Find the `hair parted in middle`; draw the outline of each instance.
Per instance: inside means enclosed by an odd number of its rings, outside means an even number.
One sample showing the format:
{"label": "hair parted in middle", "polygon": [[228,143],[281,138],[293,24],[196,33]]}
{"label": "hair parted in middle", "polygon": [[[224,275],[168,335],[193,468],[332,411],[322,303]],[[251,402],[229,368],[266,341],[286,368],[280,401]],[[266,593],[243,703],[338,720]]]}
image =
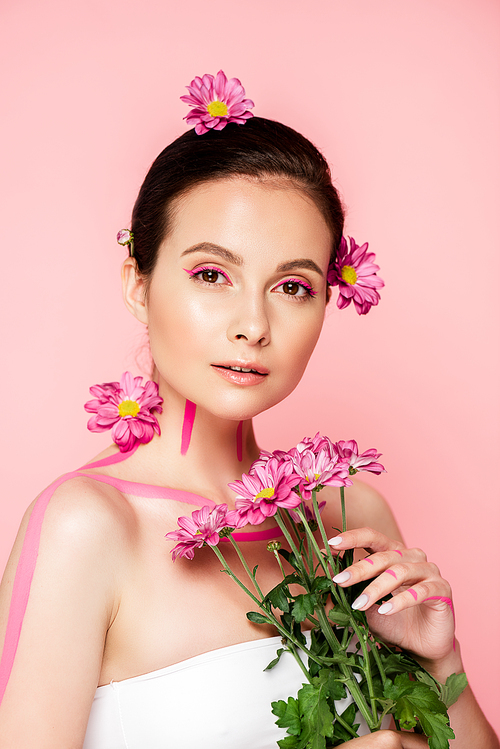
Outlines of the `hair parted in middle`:
{"label": "hair parted in middle", "polygon": [[332,182],[328,163],[318,149],[306,138],[288,126],[265,118],[253,117],[242,126],[230,123],[222,130],[212,130],[201,137],[191,130],[183,134],[162,151],[149,169],[134,206],[131,227],[134,239],[134,255],[139,271],[148,283],[154,270],[160,245],[168,234],[172,223],[175,200],[202,183],[241,176],[259,179],[278,178],[288,180],[291,185],[302,190],[317,206],[332,234],[331,260],[335,259],[343,233],[344,211],[339,195]]}

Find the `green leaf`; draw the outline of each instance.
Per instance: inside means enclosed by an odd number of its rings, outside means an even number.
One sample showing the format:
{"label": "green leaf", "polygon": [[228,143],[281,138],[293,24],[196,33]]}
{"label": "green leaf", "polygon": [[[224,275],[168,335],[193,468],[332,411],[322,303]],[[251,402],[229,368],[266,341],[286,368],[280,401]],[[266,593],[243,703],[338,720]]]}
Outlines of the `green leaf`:
{"label": "green leaf", "polygon": [[274,659],[268,664],[264,670],[265,671],[272,669],[279,661],[283,652],[285,652],[285,648],[279,648],[277,652],[277,657]]}
{"label": "green leaf", "polygon": [[280,549],[278,552],[292,567],[298,571],[301,569],[300,564],[293,553],[285,549]]}
{"label": "green leaf", "polygon": [[248,620],[255,623],[261,624],[265,624],[269,623],[269,618],[257,612],[255,612],[251,611],[246,614]]}
{"label": "green leaf", "polygon": [[282,749],[295,749],[298,745],[296,736],[289,735],[282,739],[277,741],[278,746]]}
{"label": "green leaf", "polygon": [[455,734],[449,725],[447,717],[441,714],[434,714],[430,713],[420,718],[420,723],[426,736],[429,736],[429,745],[430,749],[449,749],[449,740],[455,739]]}
{"label": "green leaf", "polygon": [[333,733],[333,722],[334,718],[328,705],[327,699],[327,690],[324,684],[316,682],[315,678],[312,684],[306,684],[298,691],[298,697],[300,713],[304,720],[308,722],[310,726],[311,737],[318,733],[323,737],[331,737]]}
{"label": "green leaf", "polygon": [[270,601],[273,607],[278,609],[284,612],[289,612],[290,608],[289,602],[285,591],[288,592],[286,587],[282,582],[271,590],[266,596],[264,600],[265,602]]}
{"label": "green leaf", "polygon": [[314,613],[316,600],[314,596],[310,594],[300,594],[295,598],[295,602],[292,609],[292,615],[296,622],[303,622],[308,615],[313,615]]}
{"label": "green leaf", "polygon": [[446,706],[448,708],[456,702],[461,694],[468,685],[468,681],[465,673],[458,674],[454,673],[448,677],[445,684],[440,686],[441,696],[440,694],[441,699]]}
{"label": "green leaf", "polygon": [[301,721],[299,711],[299,701],[293,697],[289,697],[287,703],[281,700],[271,703],[272,713],[278,717],[276,724],[278,727],[287,728],[288,733],[294,735],[299,735],[301,731]]}
{"label": "green leaf", "polygon": [[256,573],[259,565],[257,563],[254,568],[252,574],[255,579],[255,577]]}
{"label": "green leaf", "polygon": [[329,577],[319,576],[314,579],[312,587],[312,592],[325,591],[329,591],[333,588],[333,583]]}
{"label": "green leaf", "polygon": [[355,701],[347,707],[341,715],[342,719],[349,725],[353,727],[356,716],[357,708]]}
{"label": "green leaf", "polygon": [[343,627],[351,625],[351,617],[347,614],[343,612],[336,607],[328,612],[328,617],[331,621],[339,626],[343,626]]}

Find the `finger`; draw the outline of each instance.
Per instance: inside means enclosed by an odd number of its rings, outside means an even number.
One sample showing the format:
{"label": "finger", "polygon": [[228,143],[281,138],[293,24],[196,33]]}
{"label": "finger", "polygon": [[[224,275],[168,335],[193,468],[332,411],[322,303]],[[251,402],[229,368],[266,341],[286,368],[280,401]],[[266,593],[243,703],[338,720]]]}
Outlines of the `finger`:
{"label": "finger", "polygon": [[372,578],[385,572],[398,579],[393,567],[403,560],[407,563],[421,563],[427,561],[425,553],[421,550],[416,548],[402,550],[397,549],[376,553],[361,560],[349,566],[333,578],[334,582],[342,587],[346,587]]}
{"label": "finger", "polygon": [[384,603],[378,608],[378,613],[387,616],[392,615],[404,609],[408,609],[421,604],[433,609],[444,614],[451,614],[455,622],[455,615],[453,603],[449,586],[444,591],[442,586],[426,583],[416,584],[404,591],[393,596],[391,600]]}
{"label": "finger", "polygon": [[425,736],[410,732],[406,732],[385,730],[381,730],[371,734],[353,739],[343,744],[346,747],[354,749],[385,749],[423,749],[423,747],[428,747],[428,741]]}
{"label": "finger", "polygon": [[401,550],[405,548],[403,543],[389,538],[380,532],[370,528],[361,528],[356,530],[345,531],[340,535],[332,538],[328,540],[329,545],[339,550],[358,548],[363,548],[367,550],[371,553],[375,552],[398,549]]}
{"label": "finger", "polygon": [[[420,604],[426,599],[431,599],[435,596],[451,598],[451,590],[449,584],[441,578],[437,566],[431,563],[407,564],[399,563],[386,570],[367,586],[360,597],[353,603],[353,609],[366,610],[378,600],[393,594],[392,605],[391,609],[387,608],[381,613],[393,613]],[[399,601],[395,602],[396,596],[401,596]],[[439,602],[440,607],[444,602]]]}

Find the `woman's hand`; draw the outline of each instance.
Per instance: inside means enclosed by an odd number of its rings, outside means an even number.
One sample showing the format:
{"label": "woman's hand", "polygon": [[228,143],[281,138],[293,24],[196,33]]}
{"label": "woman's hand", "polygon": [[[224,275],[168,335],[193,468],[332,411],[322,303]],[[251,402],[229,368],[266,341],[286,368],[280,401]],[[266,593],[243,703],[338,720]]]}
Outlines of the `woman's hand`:
{"label": "woman's hand", "polygon": [[[436,565],[428,562],[425,553],[419,549],[406,549],[400,541],[393,540],[369,527],[346,531],[329,541],[331,547],[337,551],[349,549],[366,549],[370,555],[353,564],[333,579],[342,589],[366,580],[372,580],[353,604],[353,608],[366,612],[371,631],[383,640],[412,652],[416,657],[432,662],[442,662],[454,652],[454,617],[450,586],[441,576]],[[379,599],[384,599],[384,605],[375,605]]]}
{"label": "woman's hand", "polygon": [[388,730],[383,730],[357,738],[355,738],[341,745],[354,749],[422,749],[428,746],[428,742],[425,736],[407,732],[399,732]]}

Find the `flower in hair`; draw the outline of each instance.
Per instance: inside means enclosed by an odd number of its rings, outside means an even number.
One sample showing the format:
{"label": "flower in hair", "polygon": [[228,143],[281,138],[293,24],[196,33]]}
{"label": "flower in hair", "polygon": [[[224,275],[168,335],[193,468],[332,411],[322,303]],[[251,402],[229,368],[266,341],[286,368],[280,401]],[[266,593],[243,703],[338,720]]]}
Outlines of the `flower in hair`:
{"label": "flower in hair", "polygon": [[215,77],[210,74],[206,74],[201,77],[195,77],[187,87],[189,95],[180,96],[181,100],[193,107],[192,111],[184,118],[190,126],[195,126],[195,132],[199,135],[206,133],[211,129],[221,130],[230,122],[243,124],[254,115],[248,110],[254,107],[253,101],[245,98],[245,90],[237,78],[228,79],[221,69]]}
{"label": "flower in hair", "polygon": [[122,375],[120,382],[112,382],[92,386],[89,391],[95,398],[87,402],[84,407],[86,411],[95,414],[88,422],[88,430],[95,432],[101,432],[112,428],[112,438],[123,453],[130,450],[138,443],[146,443],[152,440],[154,433],[160,434],[160,428],[154,412],[161,413],[163,400],[158,394],[158,385],[152,381],[147,381],[142,386],[142,377],[133,377],[128,371]]}
{"label": "flower in hair", "polygon": [[380,267],[374,263],[375,254],[368,251],[368,243],[358,246],[353,238],[349,237],[349,248],[345,238],[342,237],[337,258],[329,267],[328,274],[328,283],[333,286],[339,285],[339,295],[337,302],[338,309],[344,309],[353,301],[358,314],[367,314],[371,307],[378,304],[380,297],[377,289],[384,287],[384,282],[376,274]]}
{"label": "flower in hair", "polygon": [[130,255],[133,256],[134,254],[134,237],[133,232],[127,229],[121,229],[117,234],[117,241],[119,245],[125,246],[129,245],[130,249]]}

